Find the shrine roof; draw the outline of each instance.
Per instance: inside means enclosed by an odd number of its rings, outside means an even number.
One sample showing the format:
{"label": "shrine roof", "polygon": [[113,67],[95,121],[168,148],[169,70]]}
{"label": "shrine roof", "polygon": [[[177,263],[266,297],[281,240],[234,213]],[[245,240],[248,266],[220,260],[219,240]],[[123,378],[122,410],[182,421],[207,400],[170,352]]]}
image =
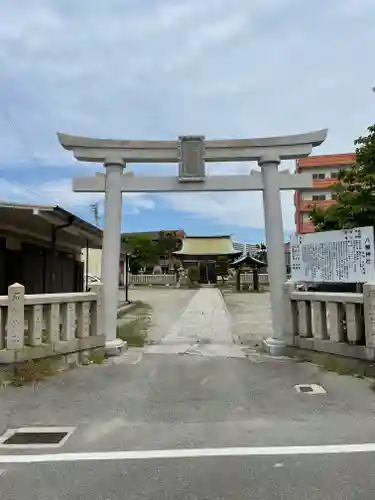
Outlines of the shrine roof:
{"label": "shrine roof", "polygon": [[248,265],[258,267],[264,266],[268,265],[264,262],[254,257],[248,253],[247,254],[242,256],[235,261],[230,265],[233,267],[239,267],[242,265]]}
{"label": "shrine roof", "polygon": [[230,236],[202,236],[190,237],[191,236],[183,238],[182,242],[183,244],[181,250],[172,253],[176,255],[192,255],[196,256],[203,255],[207,256],[212,255],[229,255],[233,256],[240,255],[242,252],[234,250],[232,240]]}

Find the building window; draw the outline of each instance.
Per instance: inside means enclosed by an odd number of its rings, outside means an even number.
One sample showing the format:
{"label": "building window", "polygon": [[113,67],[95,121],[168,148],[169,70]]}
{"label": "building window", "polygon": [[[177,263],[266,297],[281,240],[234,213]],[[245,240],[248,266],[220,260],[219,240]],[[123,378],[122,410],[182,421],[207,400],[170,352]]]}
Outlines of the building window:
{"label": "building window", "polygon": [[320,194],[316,195],[312,195],[312,200],[315,201],[321,201],[326,200],[326,195],[324,194]]}
{"label": "building window", "polygon": [[333,179],[337,179],[338,175],[338,174],[337,170],[336,172],[332,172],[330,173],[330,177]]}
{"label": "building window", "polygon": [[325,173],[316,173],[312,175],[312,178],[316,180],[317,179],[325,179],[326,175],[325,177]]}
{"label": "building window", "polygon": [[337,200],[338,198],[338,194],[336,193],[332,193],[331,196],[332,200]]}

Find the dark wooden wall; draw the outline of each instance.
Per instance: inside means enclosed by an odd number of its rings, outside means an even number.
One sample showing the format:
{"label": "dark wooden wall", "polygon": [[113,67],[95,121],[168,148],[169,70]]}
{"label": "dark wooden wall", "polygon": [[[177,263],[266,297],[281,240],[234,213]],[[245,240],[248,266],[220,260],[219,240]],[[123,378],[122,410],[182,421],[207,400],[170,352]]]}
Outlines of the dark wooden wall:
{"label": "dark wooden wall", "polygon": [[8,286],[16,282],[24,284],[26,294],[49,293],[60,293],[79,292],[83,291],[84,266],[83,262],[76,261],[73,256],[61,251],[56,251],[35,245],[31,244],[23,244],[21,250],[17,251],[7,249],[5,243],[5,239],[0,239],[0,295],[6,295]]}

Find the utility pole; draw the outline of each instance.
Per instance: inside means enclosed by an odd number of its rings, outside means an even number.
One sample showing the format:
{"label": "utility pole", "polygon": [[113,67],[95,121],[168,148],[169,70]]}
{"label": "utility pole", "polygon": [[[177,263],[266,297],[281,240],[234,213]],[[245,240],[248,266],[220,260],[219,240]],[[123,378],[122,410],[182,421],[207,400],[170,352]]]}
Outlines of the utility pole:
{"label": "utility pole", "polygon": [[96,226],[99,226],[100,219],[99,210],[99,204],[98,202],[91,205],[91,210],[93,213]]}

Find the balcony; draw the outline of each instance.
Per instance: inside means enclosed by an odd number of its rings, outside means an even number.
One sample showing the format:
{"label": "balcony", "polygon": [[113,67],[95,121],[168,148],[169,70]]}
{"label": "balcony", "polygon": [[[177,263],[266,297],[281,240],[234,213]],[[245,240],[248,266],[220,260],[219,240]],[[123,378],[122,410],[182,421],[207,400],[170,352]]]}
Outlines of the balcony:
{"label": "balcony", "polygon": [[313,224],[310,222],[305,222],[300,225],[299,232],[302,234],[315,232],[315,228]]}
{"label": "balcony", "polygon": [[337,183],[337,179],[335,178],[325,178],[323,179],[313,179],[313,188],[321,189],[330,188],[335,184]]}
{"label": "balcony", "polygon": [[320,208],[327,208],[331,205],[337,203],[335,202],[337,201],[329,199],[331,200],[302,200],[300,201],[299,210],[301,212],[308,211],[308,212],[312,210],[313,206],[316,206]]}

